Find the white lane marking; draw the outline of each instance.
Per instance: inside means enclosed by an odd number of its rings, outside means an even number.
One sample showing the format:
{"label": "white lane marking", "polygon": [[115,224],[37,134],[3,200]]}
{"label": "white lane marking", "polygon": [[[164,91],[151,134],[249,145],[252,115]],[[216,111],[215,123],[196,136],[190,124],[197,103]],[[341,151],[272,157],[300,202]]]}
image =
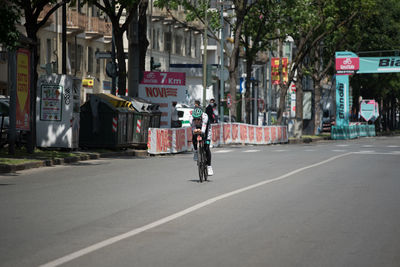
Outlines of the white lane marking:
{"label": "white lane marking", "polygon": [[340,144],[335,146],[340,147],[346,147],[350,145],[345,144]]}
{"label": "white lane marking", "polygon": [[346,152],[348,150],[331,150],[334,152]]}
{"label": "white lane marking", "polygon": [[366,148],[373,147],[373,145],[364,145],[360,147]]}
{"label": "white lane marking", "polygon": [[390,148],[399,148],[400,146],[396,145],[390,145],[386,147]]}
{"label": "white lane marking", "polygon": [[361,154],[378,155],[400,155],[400,151],[388,152],[383,152],[367,151],[362,151],[358,152],[352,152],[355,154]]}
{"label": "white lane marking", "polygon": [[177,219],[188,214],[210,205],[218,201],[244,192],[261,186],[282,180],[308,169],[316,167],[346,156],[353,154],[352,152],[338,155],[319,162],[287,173],[275,178],[267,180],[226,193],[197,204],[181,211],[148,224],[132,230],[120,235],[115,236],[72,253],[39,266],[42,267],[54,267],[66,263],[90,253],[128,238],[135,236],[141,233],[169,222]]}
{"label": "white lane marking", "polygon": [[243,153],[250,153],[254,152],[258,152],[261,150],[245,150],[247,151],[243,151]]}
{"label": "white lane marking", "polygon": [[308,152],[313,152],[317,150],[312,149],[308,149],[303,151]]}
{"label": "white lane marking", "polygon": [[216,151],[212,152],[214,153],[228,153],[234,151],[232,150],[218,150]]}
{"label": "white lane marking", "polygon": [[272,150],[275,152],[286,152],[288,150]]}
{"label": "white lane marking", "polygon": [[361,150],[356,153],[364,154],[368,154],[375,153],[375,151],[371,150]]}

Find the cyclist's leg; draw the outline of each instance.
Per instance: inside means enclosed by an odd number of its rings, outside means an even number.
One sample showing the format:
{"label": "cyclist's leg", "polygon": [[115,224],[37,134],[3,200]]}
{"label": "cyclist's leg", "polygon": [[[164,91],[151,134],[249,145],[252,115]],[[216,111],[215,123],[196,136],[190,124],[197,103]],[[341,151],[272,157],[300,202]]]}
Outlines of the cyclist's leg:
{"label": "cyclist's leg", "polygon": [[208,140],[206,140],[204,147],[205,149],[207,162],[207,166],[211,166],[211,156],[210,145],[210,141]]}
{"label": "cyclist's leg", "polygon": [[194,150],[197,151],[197,135],[192,134],[192,142]]}

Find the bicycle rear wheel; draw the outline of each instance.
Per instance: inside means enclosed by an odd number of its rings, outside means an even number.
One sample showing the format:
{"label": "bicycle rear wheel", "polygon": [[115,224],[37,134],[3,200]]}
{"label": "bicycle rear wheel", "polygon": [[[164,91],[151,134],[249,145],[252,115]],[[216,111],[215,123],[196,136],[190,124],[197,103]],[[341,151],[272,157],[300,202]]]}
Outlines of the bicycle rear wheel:
{"label": "bicycle rear wheel", "polygon": [[206,158],[207,160],[205,149],[203,149],[203,173],[204,181],[207,181],[208,177],[208,173],[207,166],[208,168],[207,162]]}

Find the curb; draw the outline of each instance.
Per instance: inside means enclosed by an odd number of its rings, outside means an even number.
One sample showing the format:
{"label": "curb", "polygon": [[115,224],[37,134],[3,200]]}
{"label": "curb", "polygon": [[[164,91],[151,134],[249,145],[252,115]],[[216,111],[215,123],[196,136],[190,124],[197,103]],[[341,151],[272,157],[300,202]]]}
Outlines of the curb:
{"label": "curb", "polygon": [[26,163],[18,164],[0,164],[0,173],[14,173],[18,171],[42,167],[48,167],[56,165],[72,164],[81,161],[97,159],[104,158],[116,157],[125,156],[138,157],[143,158],[148,156],[147,150],[128,150],[120,152],[108,152],[104,153],[90,152],[87,153],[83,152],[77,152],[77,154],[82,153],[82,155],[78,155],[64,158],[44,159],[39,159],[36,161]]}
{"label": "curb", "polygon": [[307,138],[290,139],[288,140],[288,144],[296,144],[309,143],[323,141],[327,141],[332,140],[328,137],[319,137],[313,138],[305,137]]}

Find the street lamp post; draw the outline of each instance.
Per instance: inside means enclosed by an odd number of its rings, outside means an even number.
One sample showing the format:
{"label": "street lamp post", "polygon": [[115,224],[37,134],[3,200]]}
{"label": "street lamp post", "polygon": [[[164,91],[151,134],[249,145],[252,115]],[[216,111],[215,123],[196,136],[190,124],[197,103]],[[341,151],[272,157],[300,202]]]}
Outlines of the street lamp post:
{"label": "street lamp post", "polygon": [[[224,87],[225,83],[224,78],[224,27],[223,8],[223,1],[220,2],[221,14],[221,21],[220,48],[220,103],[224,96]],[[220,121],[224,123],[224,108],[221,102],[220,104]]]}
{"label": "street lamp post", "polygon": [[207,46],[208,38],[207,34],[208,30],[208,20],[207,16],[208,6],[208,0],[205,0],[205,17],[203,43],[204,48],[203,49],[204,53],[203,58],[203,99],[202,103],[204,108],[206,105],[206,99],[207,79]]}

